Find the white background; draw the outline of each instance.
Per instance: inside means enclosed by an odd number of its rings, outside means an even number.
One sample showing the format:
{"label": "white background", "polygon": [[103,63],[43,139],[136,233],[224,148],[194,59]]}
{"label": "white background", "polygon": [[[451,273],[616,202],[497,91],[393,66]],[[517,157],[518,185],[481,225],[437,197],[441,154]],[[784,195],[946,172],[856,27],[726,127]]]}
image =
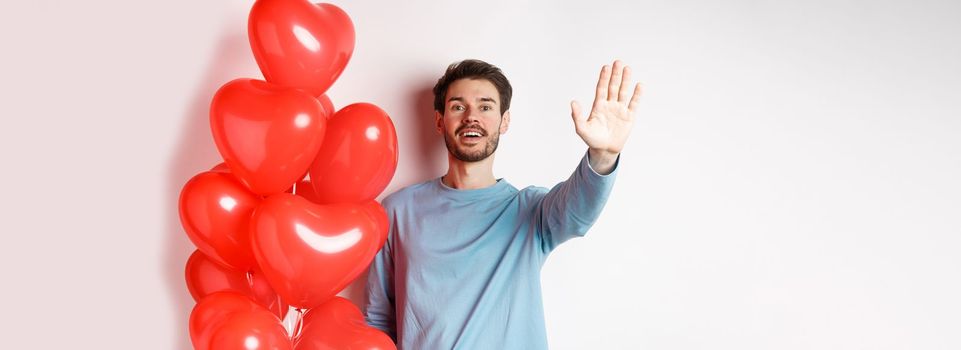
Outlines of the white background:
{"label": "white background", "polygon": [[[513,122],[499,149],[494,173],[520,187],[532,184],[549,186],[567,177],[585,150],[569,119],[569,99],[590,103],[599,67],[617,57],[631,64],[646,90],[631,140],[623,153],[618,181],[604,213],[586,238],[571,241],[553,253],[542,274],[549,342],[556,349],[961,349],[961,182],[961,3],[954,1],[680,1],[484,2],[436,1],[337,2],[354,19],[358,39],[352,61],[329,93],[337,108],[359,100],[375,103],[390,113],[400,133],[400,166],[387,192],[441,174],[446,165],[442,145],[431,129],[430,88],[449,62],[476,57],[500,65],[514,84]],[[179,189],[188,178],[220,161],[208,128],[207,108],[215,89],[235,77],[261,77],[246,42],[246,17],[252,1],[19,1],[0,4],[0,131],[2,226],[0,249],[3,348],[189,349],[186,322],[193,303],[183,282],[183,265],[193,248],[182,231],[176,214]],[[356,284],[346,295],[358,296]]]}

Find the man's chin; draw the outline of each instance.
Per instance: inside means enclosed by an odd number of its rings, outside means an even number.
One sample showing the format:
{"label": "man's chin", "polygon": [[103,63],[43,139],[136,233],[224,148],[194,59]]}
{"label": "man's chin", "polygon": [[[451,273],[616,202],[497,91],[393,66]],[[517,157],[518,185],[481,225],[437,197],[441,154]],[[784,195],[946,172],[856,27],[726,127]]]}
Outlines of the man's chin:
{"label": "man's chin", "polygon": [[493,155],[497,148],[497,140],[495,139],[493,143],[487,142],[480,142],[467,145],[453,142],[450,138],[445,137],[445,145],[447,148],[450,155],[463,162],[471,163],[484,161]]}
{"label": "man's chin", "polygon": [[455,158],[461,161],[470,163],[483,161],[490,157],[494,152],[488,154],[483,151],[465,151],[461,150],[455,151],[449,150],[449,153]]}

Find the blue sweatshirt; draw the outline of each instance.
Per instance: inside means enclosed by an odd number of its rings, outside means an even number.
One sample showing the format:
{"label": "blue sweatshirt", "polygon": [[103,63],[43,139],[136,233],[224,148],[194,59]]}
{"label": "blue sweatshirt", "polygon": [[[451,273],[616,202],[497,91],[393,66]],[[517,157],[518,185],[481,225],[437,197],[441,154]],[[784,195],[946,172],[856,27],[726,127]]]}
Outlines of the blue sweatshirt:
{"label": "blue sweatshirt", "polygon": [[421,350],[444,349],[548,349],[547,344],[540,279],[541,268],[549,253],[566,240],[584,235],[599,216],[611,190],[616,174],[599,175],[591,168],[586,154],[570,178],[549,190],[541,187],[528,187],[520,191],[501,178],[491,187],[469,190],[457,190],[444,185],[439,178],[410,186],[391,194],[382,201],[390,221],[388,240],[373,261],[368,274],[367,287],[368,302],[364,311],[367,323],[386,332],[396,341],[399,349]]}

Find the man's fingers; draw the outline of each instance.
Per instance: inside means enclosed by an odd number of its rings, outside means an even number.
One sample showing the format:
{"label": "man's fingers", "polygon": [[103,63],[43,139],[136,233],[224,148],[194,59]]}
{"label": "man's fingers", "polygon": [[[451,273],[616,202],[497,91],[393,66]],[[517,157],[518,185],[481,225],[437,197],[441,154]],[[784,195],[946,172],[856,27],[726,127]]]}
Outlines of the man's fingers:
{"label": "man's fingers", "polygon": [[630,113],[634,112],[636,108],[640,98],[642,94],[642,87],[641,83],[636,83],[634,91],[632,97],[628,106],[628,109]]}
{"label": "man's fingers", "polygon": [[622,81],[623,69],[623,63],[616,59],[613,64],[612,73],[608,89],[608,94],[607,99],[613,101],[617,101]]}
{"label": "man's fingers", "polygon": [[578,125],[582,119],[583,118],[582,113],[580,106],[577,102],[572,100],[570,106],[571,104],[571,110],[572,110],[571,114],[574,121],[575,125]]}
{"label": "man's fingers", "polygon": [[595,101],[606,100],[608,97],[608,87],[610,80],[611,75],[610,66],[604,65],[601,70],[596,90]]}
{"label": "man's fingers", "polygon": [[628,94],[630,92],[631,78],[631,68],[628,66],[624,66],[623,73],[622,82],[619,88],[619,93],[616,100],[620,103],[624,103],[627,102]]}

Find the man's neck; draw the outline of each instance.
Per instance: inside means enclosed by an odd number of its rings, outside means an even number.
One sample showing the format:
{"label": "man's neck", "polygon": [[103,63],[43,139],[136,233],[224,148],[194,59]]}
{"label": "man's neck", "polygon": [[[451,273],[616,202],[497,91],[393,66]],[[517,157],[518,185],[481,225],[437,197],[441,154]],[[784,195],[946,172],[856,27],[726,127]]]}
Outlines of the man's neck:
{"label": "man's neck", "polygon": [[493,153],[489,158],[476,162],[465,162],[458,159],[448,153],[449,164],[448,171],[441,179],[446,186],[456,189],[465,190],[486,188],[492,186],[497,183],[492,170],[494,157]]}

